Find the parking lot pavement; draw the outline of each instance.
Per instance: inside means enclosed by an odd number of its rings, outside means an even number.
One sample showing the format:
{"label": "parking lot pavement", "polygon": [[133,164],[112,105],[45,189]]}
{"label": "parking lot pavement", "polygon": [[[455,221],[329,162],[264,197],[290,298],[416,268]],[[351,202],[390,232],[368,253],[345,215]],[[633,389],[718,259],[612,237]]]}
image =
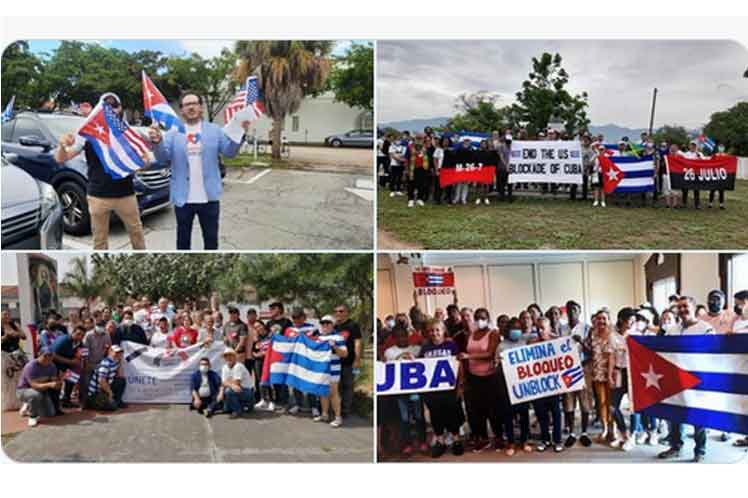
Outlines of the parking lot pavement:
{"label": "parking lot pavement", "polygon": [[[340,173],[302,171],[281,169],[243,168],[230,168],[224,183],[219,234],[219,249],[229,250],[282,249],[317,250],[322,249],[371,249],[373,245],[373,201],[374,187],[371,177]],[[147,250],[172,250],[176,248],[176,222],[173,206],[143,218]],[[110,226],[109,250],[125,250],[130,248],[129,239],[123,225],[115,219]],[[66,249],[88,250],[92,248],[92,236],[75,237],[65,233],[63,244]],[[197,217],[193,226],[192,250],[202,250],[202,238]]]}
{"label": "parking lot pavement", "polygon": [[[10,436],[3,435],[3,450],[8,457],[19,462],[296,462],[371,462],[373,442],[371,422],[358,418],[347,419],[343,427],[335,429],[326,424],[313,422],[308,415],[301,417],[263,412],[256,412],[234,421],[220,413],[209,419],[189,411],[186,405],[132,405],[124,411],[112,414],[88,412],[77,412],[51,420],[55,425],[46,424],[44,418],[39,426]],[[19,416],[15,413],[3,413],[4,424],[9,416]]]}

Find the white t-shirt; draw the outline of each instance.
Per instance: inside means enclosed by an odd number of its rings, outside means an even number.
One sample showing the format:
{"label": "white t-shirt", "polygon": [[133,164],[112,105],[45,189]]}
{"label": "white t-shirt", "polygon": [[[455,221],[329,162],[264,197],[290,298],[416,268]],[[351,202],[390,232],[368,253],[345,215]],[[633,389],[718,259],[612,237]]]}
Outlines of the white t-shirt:
{"label": "white t-shirt", "polygon": [[437,172],[441,169],[443,161],[444,155],[444,150],[440,147],[438,147],[434,152],[433,156]]}
{"label": "white t-shirt", "polygon": [[696,323],[690,326],[682,325],[680,335],[699,335],[714,334],[715,332],[714,328],[709,324],[699,319]]}
{"label": "white t-shirt", "polygon": [[748,318],[736,317],[734,324],[733,322],[732,331],[734,333],[748,333]]}
{"label": "white t-shirt", "polygon": [[150,341],[150,346],[156,348],[167,348],[167,339],[168,335],[163,333],[159,329],[152,334]]}
{"label": "white t-shirt", "polygon": [[238,379],[242,388],[254,388],[254,381],[253,377],[242,363],[237,361],[232,368],[227,365],[229,364],[224,364],[221,377],[223,382],[230,380]]}
{"label": "white t-shirt", "polygon": [[194,125],[186,124],[187,152],[189,167],[189,185],[187,203],[208,203],[207,193],[204,186],[203,167],[201,152],[202,152],[202,122]]}
{"label": "white t-shirt", "polygon": [[211,393],[210,390],[210,385],[208,379],[208,374],[201,374],[201,382],[200,386],[198,390],[198,395],[201,397],[209,397]]}

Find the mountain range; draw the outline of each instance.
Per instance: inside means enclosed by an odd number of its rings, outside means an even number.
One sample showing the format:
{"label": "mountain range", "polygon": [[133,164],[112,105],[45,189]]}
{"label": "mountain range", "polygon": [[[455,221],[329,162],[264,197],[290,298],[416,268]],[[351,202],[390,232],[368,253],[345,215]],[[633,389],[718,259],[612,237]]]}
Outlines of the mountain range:
{"label": "mountain range", "polygon": [[[590,132],[594,135],[602,133],[608,142],[618,141],[625,136],[633,140],[638,140],[642,132],[647,131],[647,128],[630,128],[611,123],[603,125],[589,125]],[[380,128],[390,127],[399,130],[408,130],[412,132],[421,131],[427,126],[434,127],[444,126],[449,120],[449,117],[435,117],[431,118],[426,118],[406,120],[383,123],[378,124]],[[697,135],[700,130],[689,130],[690,135]]]}

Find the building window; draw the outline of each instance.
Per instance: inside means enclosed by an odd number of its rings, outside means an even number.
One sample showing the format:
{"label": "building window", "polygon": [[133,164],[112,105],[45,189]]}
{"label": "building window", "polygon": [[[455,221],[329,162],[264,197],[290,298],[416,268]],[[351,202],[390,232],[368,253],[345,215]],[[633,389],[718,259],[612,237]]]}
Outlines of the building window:
{"label": "building window", "polygon": [[652,304],[658,311],[662,311],[668,308],[669,302],[669,296],[673,295],[677,293],[677,286],[675,277],[668,277],[655,281],[653,285],[653,300]]}
{"label": "building window", "polygon": [[292,119],[292,132],[298,132],[300,127],[300,122],[299,116],[293,116]]}
{"label": "building window", "polygon": [[729,273],[729,284],[728,293],[731,299],[734,294],[742,290],[748,289],[748,254],[741,254],[739,255],[734,255],[730,258]]}

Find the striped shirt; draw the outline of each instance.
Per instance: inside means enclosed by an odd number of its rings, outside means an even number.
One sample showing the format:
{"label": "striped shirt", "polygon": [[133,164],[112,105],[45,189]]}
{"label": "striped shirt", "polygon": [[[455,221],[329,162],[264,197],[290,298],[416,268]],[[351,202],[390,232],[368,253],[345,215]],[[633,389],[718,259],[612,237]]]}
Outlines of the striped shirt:
{"label": "striped shirt", "polygon": [[[322,334],[317,339],[320,341],[324,341],[331,342],[334,347],[338,349],[342,349],[347,351],[346,342],[342,336],[338,334],[332,334],[326,335]],[[334,351],[331,356],[330,367],[330,375],[333,381],[340,378],[341,372],[341,359]]]}
{"label": "striped shirt", "polygon": [[119,369],[120,363],[107,356],[100,363],[97,368],[93,371],[88,389],[89,396],[95,396],[99,389],[100,378],[105,378],[110,386],[114,380]]}

